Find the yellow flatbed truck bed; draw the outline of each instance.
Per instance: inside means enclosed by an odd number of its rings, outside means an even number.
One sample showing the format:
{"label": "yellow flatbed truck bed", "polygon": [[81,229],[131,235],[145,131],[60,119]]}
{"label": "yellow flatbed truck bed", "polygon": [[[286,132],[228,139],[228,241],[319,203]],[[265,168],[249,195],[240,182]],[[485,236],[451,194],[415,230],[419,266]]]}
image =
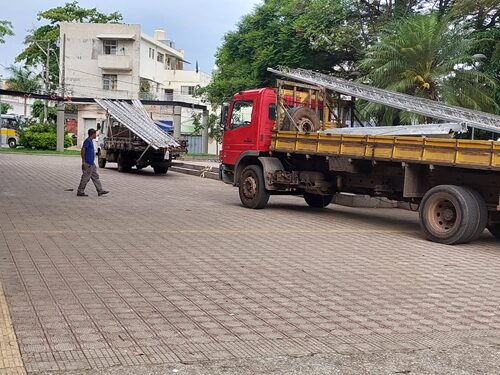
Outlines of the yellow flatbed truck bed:
{"label": "yellow flatbed truck bed", "polygon": [[289,131],[278,131],[273,133],[272,138],[271,150],[280,152],[339,157],[378,161],[407,162],[417,164],[426,164],[475,169],[500,171],[500,142],[496,141],[467,140],[398,136],[375,136],[314,133],[305,133]]}

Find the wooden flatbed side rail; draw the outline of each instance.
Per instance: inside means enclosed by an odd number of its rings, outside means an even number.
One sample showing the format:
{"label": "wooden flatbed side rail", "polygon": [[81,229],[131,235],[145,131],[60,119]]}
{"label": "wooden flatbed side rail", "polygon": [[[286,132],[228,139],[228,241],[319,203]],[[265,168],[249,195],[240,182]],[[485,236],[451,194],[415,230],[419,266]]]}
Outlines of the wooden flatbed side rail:
{"label": "wooden flatbed side rail", "polygon": [[465,140],[398,136],[379,136],[349,135],[314,133],[305,133],[289,131],[275,131],[272,136],[271,150],[279,152],[296,153],[314,155],[335,156],[380,161],[390,161],[441,165],[475,169],[484,169],[500,171],[500,141]]}

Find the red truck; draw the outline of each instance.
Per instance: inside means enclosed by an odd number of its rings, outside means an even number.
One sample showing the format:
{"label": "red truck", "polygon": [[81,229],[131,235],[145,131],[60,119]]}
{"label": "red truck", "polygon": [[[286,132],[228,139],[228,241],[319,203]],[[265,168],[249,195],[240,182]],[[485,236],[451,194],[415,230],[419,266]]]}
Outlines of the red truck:
{"label": "red truck", "polygon": [[[421,228],[427,238],[433,241],[446,244],[466,243],[477,239],[487,227],[496,238],[500,238],[500,142],[433,138],[418,136],[382,136],[330,134],[325,130],[331,127],[345,125],[340,96],[335,101],[323,85],[313,85],[314,81],[295,83],[288,81],[278,81],[278,89],[266,88],[245,91],[235,94],[231,103],[223,108],[222,121],[224,133],[221,155],[220,179],[239,188],[240,201],[247,208],[260,209],[266,206],[271,195],[302,195],[309,206],[318,208],[327,207],[336,193],[343,192],[387,197],[394,200],[410,202],[419,206]],[[456,107],[449,107],[447,113],[454,109],[461,110],[462,116],[472,114]],[[423,103],[431,111],[433,103]],[[414,98],[419,105],[422,99]]]}

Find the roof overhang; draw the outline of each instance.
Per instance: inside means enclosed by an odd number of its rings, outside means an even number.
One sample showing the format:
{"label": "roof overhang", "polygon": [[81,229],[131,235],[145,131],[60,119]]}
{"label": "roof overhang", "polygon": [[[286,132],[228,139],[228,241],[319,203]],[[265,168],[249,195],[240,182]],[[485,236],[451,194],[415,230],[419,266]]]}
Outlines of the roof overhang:
{"label": "roof overhang", "polygon": [[98,39],[107,40],[135,40],[136,38],[135,34],[100,34],[96,36]]}

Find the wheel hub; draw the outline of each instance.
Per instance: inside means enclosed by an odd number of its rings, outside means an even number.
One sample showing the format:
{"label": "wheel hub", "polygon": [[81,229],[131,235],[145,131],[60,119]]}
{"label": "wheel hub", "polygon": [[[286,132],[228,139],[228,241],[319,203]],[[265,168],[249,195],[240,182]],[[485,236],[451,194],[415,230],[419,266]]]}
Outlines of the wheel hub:
{"label": "wheel hub", "polygon": [[307,118],[301,118],[297,123],[297,125],[300,131],[305,132],[310,132],[313,130],[314,126],[314,124]]}
{"label": "wheel hub", "polygon": [[454,211],[448,208],[444,210],[443,215],[442,215],[444,220],[448,221],[452,221],[454,219],[455,215]]}
{"label": "wheel hub", "polygon": [[454,226],[456,222],[457,218],[456,209],[453,204],[453,203],[448,200],[443,199],[435,203],[433,210],[432,220],[435,227],[440,231],[447,231],[451,230]]}
{"label": "wheel hub", "polygon": [[254,178],[250,176],[244,180],[243,193],[245,197],[250,199],[254,197],[256,193],[257,188],[257,184]]}

